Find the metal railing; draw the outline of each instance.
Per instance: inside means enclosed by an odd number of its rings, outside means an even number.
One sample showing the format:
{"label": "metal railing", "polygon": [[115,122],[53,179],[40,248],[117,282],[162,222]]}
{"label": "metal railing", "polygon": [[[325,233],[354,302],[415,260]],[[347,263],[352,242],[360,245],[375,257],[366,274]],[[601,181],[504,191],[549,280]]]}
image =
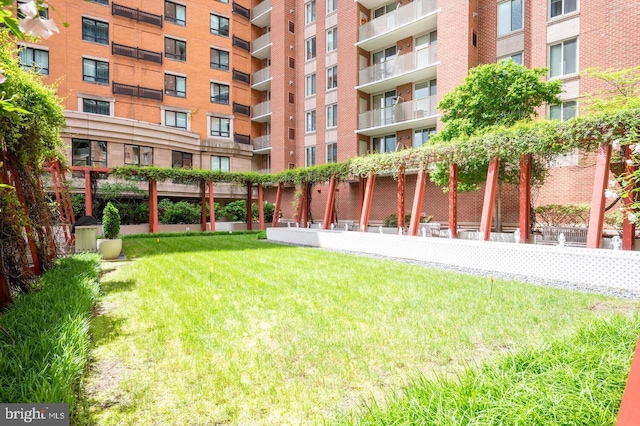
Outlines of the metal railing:
{"label": "metal railing", "polygon": [[410,22],[434,12],[437,8],[437,4],[436,0],[416,0],[414,1],[396,9],[396,10],[383,15],[366,23],[359,28],[359,42],[379,35],[394,29],[405,25]]}
{"label": "metal railing", "polygon": [[271,101],[267,101],[254,105],[252,109],[252,118],[263,116],[271,113],[270,102]]}
{"label": "metal railing", "polygon": [[121,5],[120,4],[112,3],[112,15],[116,16],[120,16],[132,19],[141,22],[149,23],[149,24],[161,27],[163,26],[163,19],[162,15],[158,15]]}
{"label": "metal railing", "polygon": [[255,151],[264,150],[270,148],[271,148],[271,136],[269,135],[263,135],[253,139],[253,150]]}
{"label": "metal railing", "polygon": [[112,88],[113,94],[120,94],[133,96],[143,98],[158,100],[163,100],[163,90],[154,89],[138,86],[128,85],[120,83],[113,82]]}
{"label": "metal railing", "polygon": [[269,65],[268,67],[261,69],[253,74],[252,79],[253,85],[256,85],[266,81],[270,79],[271,77],[271,68]]}
{"label": "metal railing", "polygon": [[385,108],[372,110],[359,114],[359,130],[389,125],[406,121],[413,120],[436,115],[436,96],[431,96],[426,98],[398,103],[397,105],[391,106]]}
{"label": "metal railing", "polygon": [[434,64],[437,62],[437,44],[429,47],[398,55],[394,59],[359,70],[359,85],[363,85],[391,78],[408,72],[425,68]]}
{"label": "metal railing", "polygon": [[160,64],[162,64],[162,52],[155,52],[135,47],[128,46],[115,43],[112,42],[112,54],[130,57]]}

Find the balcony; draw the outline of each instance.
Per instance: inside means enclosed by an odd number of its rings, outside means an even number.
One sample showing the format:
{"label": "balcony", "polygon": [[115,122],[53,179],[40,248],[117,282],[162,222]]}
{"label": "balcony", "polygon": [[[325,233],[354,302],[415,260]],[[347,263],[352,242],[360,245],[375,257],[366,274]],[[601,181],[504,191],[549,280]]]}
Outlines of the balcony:
{"label": "balcony", "polygon": [[368,67],[359,71],[359,85],[356,89],[369,93],[373,93],[389,89],[404,84],[424,79],[435,78],[437,70],[436,68],[437,60],[437,44],[426,48],[421,49],[404,54],[397,55],[394,59]]}
{"label": "balcony", "polygon": [[354,1],[361,4],[368,9],[375,9],[389,3],[389,1],[387,0],[356,0]]}
{"label": "balcony", "polygon": [[113,82],[112,92],[115,94],[120,94],[132,96],[142,98],[158,100],[163,101],[163,90],[154,89],[137,86],[128,85],[120,83]]}
{"label": "balcony", "polygon": [[265,59],[271,57],[271,45],[272,47],[271,36],[269,32],[255,39],[252,43],[252,50],[251,55],[256,58],[261,59]]}
{"label": "balcony", "polygon": [[380,49],[396,41],[422,33],[427,30],[435,29],[437,25],[437,4],[436,0],[416,0],[393,11],[370,21],[359,27],[359,41],[356,45],[368,51]]}
{"label": "balcony", "polygon": [[402,130],[430,126],[435,126],[437,120],[438,114],[436,110],[436,95],[431,97],[410,101],[401,102],[396,105],[380,109],[372,110],[359,114],[359,124],[357,133],[370,136]]}
{"label": "balcony", "polygon": [[139,22],[144,22],[162,28],[163,22],[162,15],[158,15],[121,5],[112,2],[112,15],[116,16],[120,16],[135,20]]}
{"label": "balcony", "polygon": [[271,0],[264,0],[252,9],[251,16],[252,16],[251,21],[253,25],[260,28],[264,28],[270,26],[271,16],[271,12],[272,8],[271,4]]}
{"label": "balcony", "polygon": [[132,47],[115,43],[112,43],[112,54],[117,55],[125,56],[146,61],[162,64],[162,52],[155,52],[138,48],[139,47]]}
{"label": "balcony", "polygon": [[263,135],[253,139],[253,146],[254,154],[263,154],[267,153],[271,151],[271,135]]}
{"label": "balcony", "polygon": [[271,67],[267,67],[260,70],[253,74],[252,79],[253,83],[251,88],[260,91],[266,91],[270,90],[272,78],[271,73]]}
{"label": "balcony", "polygon": [[253,106],[251,120],[255,122],[269,122],[271,119],[271,112],[270,101],[266,101]]}

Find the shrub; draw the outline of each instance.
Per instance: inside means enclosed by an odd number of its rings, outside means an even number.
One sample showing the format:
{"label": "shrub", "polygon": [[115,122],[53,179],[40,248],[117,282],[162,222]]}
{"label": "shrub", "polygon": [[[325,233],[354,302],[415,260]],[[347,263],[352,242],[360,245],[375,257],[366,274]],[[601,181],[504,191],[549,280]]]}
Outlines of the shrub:
{"label": "shrub", "polygon": [[550,204],[534,208],[534,212],[536,216],[536,223],[553,226],[562,225],[586,225],[589,219],[590,205],[588,204]]}
{"label": "shrub", "polygon": [[103,212],[103,216],[102,223],[103,233],[106,239],[112,239],[117,238],[120,231],[120,216],[118,211],[116,207],[109,201]]}
{"label": "shrub", "polygon": [[[246,200],[237,200],[226,205],[224,209],[225,214],[232,221],[246,222]],[[265,222],[272,222],[275,209],[275,205],[265,201],[264,204],[264,216]],[[252,203],[252,219],[257,221],[259,214],[258,207],[256,203]]]}
{"label": "shrub", "polygon": [[165,199],[158,204],[159,214],[159,221],[163,224],[177,224],[184,223],[188,224],[199,223],[201,220],[201,207],[197,206],[185,201],[175,202]]}
{"label": "shrub", "polygon": [[267,236],[266,231],[261,231],[257,233],[257,238],[258,240],[262,240],[267,239]]}
{"label": "shrub", "polygon": [[[386,227],[390,227],[394,228],[398,227],[398,223],[397,214],[394,213],[389,215],[385,218],[383,226]],[[420,223],[428,223],[433,217],[421,212]],[[409,225],[411,218],[411,212],[405,212],[405,225]]]}

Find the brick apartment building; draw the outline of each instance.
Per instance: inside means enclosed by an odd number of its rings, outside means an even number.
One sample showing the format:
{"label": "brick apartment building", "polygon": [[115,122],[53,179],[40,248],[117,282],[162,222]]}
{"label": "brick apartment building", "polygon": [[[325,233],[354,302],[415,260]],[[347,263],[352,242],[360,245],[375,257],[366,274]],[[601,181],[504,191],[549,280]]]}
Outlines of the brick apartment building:
{"label": "brick apartment building", "polygon": [[[36,62],[51,82],[59,82],[59,93],[64,99],[69,129],[63,134],[73,163],[109,166],[124,164],[209,168],[236,171],[256,170],[277,172],[289,168],[340,161],[370,152],[386,152],[423,145],[440,126],[437,102],[464,79],[470,67],[509,58],[530,67],[549,67],[549,78],[563,79],[562,105],[545,106],[540,115],[565,120],[580,112],[580,97],[597,89],[596,82],[581,78],[579,72],[591,67],[628,67],[640,64],[640,39],[633,32],[640,23],[640,5],[631,0],[410,0],[288,0],[240,1],[192,0],[126,0],[116,3],[105,0],[53,0],[51,18],[71,24],[60,34],[36,45],[24,43],[23,60]],[[590,200],[594,160],[577,153],[559,159],[548,181],[534,199],[535,204],[582,202]],[[390,177],[378,182],[373,206],[372,219],[378,220],[395,211],[396,185]],[[343,183],[337,200],[340,218],[356,218],[358,183]],[[429,183],[423,209],[436,220],[446,220],[446,193]],[[460,221],[479,221],[483,192],[463,194],[460,199]],[[517,222],[517,188],[503,185],[500,209],[503,222]],[[324,206],[322,187],[314,191],[312,209],[318,218]],[[165,185],[165,194],[189,194],[198,190]],[[219,195],[229,198],[239,197],[242,190],[229,186]],[[407,206],[411,203],[415,177],[407,177]],[[283,203],[284,217],[293,217],[292,203]],[[289,190],[284,201],[293,201],[294,189]]]}

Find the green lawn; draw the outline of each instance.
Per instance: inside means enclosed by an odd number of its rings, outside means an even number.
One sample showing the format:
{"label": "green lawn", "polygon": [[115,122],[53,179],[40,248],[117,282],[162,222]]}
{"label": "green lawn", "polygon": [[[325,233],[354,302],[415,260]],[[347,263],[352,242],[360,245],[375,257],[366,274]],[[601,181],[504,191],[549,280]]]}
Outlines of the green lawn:
{"label": "green lawn", "polygon": [[552,340],[573,335],[579,327],[600,317],[637,309],[637,304],[607,297],[456,274],[406,264],[304,248],[277,245],[257,240],[255,235],[217,236],[125,239],[125,252],[130,261],[102,277],[101,314],[94,319],[93,369],[86,381],[86,423],[107,424],[293,424],[332,421],[338,416],[355,411],[377,399],[380,403],[415,378],[452,377],[466,366],[523,348],[536,348]]}

